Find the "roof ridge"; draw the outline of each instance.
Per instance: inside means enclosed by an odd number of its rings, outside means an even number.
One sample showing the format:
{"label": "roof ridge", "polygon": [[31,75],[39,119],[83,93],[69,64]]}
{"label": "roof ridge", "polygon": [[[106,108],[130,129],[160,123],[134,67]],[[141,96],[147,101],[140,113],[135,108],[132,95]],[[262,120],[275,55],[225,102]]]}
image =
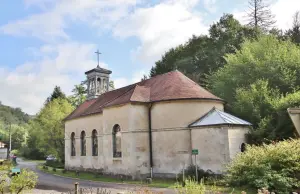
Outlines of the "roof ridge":
{"label": "roof ridge", "polygon": [[[80,106],[89,101],[93,101],[93,100],[95,101],[91,103],[86,109],[86,110],[92,106],[90,105],[92,105],[98,100],[92,99],[88,99],[90,100],[87,100],[82,103],[73,110],[68,116],[63,119],[63,121],[68,120],[71,116],[72,118],[72,116]],[[81,113],[80,115],[82,115]]]}
{"label": "roof ridge", "polygon": [[[136,87],[132,84],[133,85],[125,86],[130,88],[129,89],[125,91],[121,94],[112,99],[113,100],[108,101],[100,106],[101,107],[106,107],[104,106],[119,98],[124,95],[130,91],[134,88]],[[85,110],[83,114],[81,114],[81,116],[85,115],[84,113],[90,111],[89,110],[90,106]],[[98,98],[94,103],[99,99],[100,99],[100,95]],[[134,87],[129,87],[129,86],[133,86]],[[91,114],[93,114],[92,112]]]}
{"label": "roof ridge", "polygon": [[134,91],[132,93],[132,95],[131,95],[129,100],[133,102],[137,101],[133,99],[135,94],[139,94],[140,90],[139,92],[138,89],[142,90],[146,90],[149,91],[149,97],[148,95],[149,99],[146,101],[150,101],[150,96],[151,88],[147,86],[141,85],[136,84],[134,88]]}
{"label": "roof ridge", "polygon": [[209,114],[215,110],[215,107],[213,107],[213,108],[209,110],[209,111],[199,118],[187,126],[189,127],[198,122],[201,120],[202,120],[208,116],[209,116]]}
{"label": "roof ridge", "polygon": [[215,109],[215,110],[219,116],[223,121],[224,122],[226,123],[227,121],[226,122],[225,118],[222,117],[222,111],[221,111],[217,109]]}
{"label": "roof ridge", "polygon": [[108,104],[117,99],[126,94],[130,91],[136,88],[136,85],[132,84],[133,85],[132,89],[130,86],[130,89],[129,89],[115,98],[110,101],[109,101],[105,103],[104,103],[102,107],[103,107]]}

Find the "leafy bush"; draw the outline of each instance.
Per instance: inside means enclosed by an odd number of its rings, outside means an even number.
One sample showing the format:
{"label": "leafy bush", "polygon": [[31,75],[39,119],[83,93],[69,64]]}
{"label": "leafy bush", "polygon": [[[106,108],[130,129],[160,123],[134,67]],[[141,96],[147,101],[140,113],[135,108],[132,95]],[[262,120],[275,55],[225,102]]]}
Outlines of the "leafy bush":
{"label": "leafy bush", "polygon": [[52,171],[55,172],[56,172],[56,168],[53,168]]}
{"label": "leafy bush", "polygon": [[56,160],[47,160],[45,164],[47,164],[45,165],[51,167],[56,168],[64,168],[64,164]]}
{"label": "leafy bush", "polygon": [[11,180],[10,186],[9,187],[9,191],[10,189],[11,193],[20,193],[25,190],[27,191],[33,189],[35,186],[37,182],[38,176],[32,171],[28,170],[24,169],[26,170],[22,170],[22,172],[17,176],[13,176]]}
{"label": "leafy bush", "polygon": [[15,149],[11,151],[12,154],[18,156],[20,155],[20,151]]}
{"label": "leafy bush", "polygon": [[[198,182],[200,182],[200,180],[204,178],[204,179],[211,178],[215,178],[218,176],[211,171],[212,170],[204,170],[199,168],[199,166],[197,166]],[[195,172],[195,165],[191,165],[184,169],[184,173],[185,179],[193,178],[195,180],[196,175]],[[178,173],[177,180],[182,181],[183,181],[183,169],[179,175]]]}
{"label": "leafy bush", "polygon": [[12,161],[6,160],[2,162],[2,165],[0,165],[0,171],[4,171],[8,170],[13,166],[11,162]]}
{"label": "leafy bush", "polygon": [[234,160],[227,166],[227,172],[226,179],[229,184],[233,186],[245,186],[259,188],[266,188],[272,191],[276,191],[278,193],[286,193],[296,189],[300,187],[300,139],[296,140],[290,140],[282,141],[278,143],[274,143],[267,145],[265,144],[261,146],[248,146],[247,151],[236,156]]}
{"label": "leafy bush", "polygon": [[176,183],[175,186],[176,193],[183,194],[215,194],[220,193],[219,189],[214,185],[215,186],[206,186],[204,183],[204,179],[202,179],[198,182],[193,179],[192,179],[189,178],[184,181],[184,187],[182,184]]}

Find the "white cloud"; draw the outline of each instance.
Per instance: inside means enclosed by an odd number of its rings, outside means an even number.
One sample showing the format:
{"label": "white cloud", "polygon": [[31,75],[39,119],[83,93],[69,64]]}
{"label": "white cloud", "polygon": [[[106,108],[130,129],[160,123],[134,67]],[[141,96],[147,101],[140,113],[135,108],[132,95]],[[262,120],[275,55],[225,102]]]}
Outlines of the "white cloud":
{"label": "white cloud", "polygon": [[[11,71],[5,68],[0,69],[0,86],[2,91],[6,91],[0,93],[0,98],[3,103],[15,107],[21,107],[26,113],[34,114],[39,110],[46,99],[52,91],[55,85],[57,85],[61,87],[63,91],[69,94],[75,84],[78,84],[85,79],[83,72],[92,68],[96,67],[96,61],[91,59],[95,56],[92,56],[96,46],[92,44],[80,44],[76,42],[70,42],[68,43],[53,45],[45,45],[38,49],[36,49],[39,53],[41,57],[39,60],[19,65],[16,69]],[[101,64],[101,66],[106,66],[105,64]]]}
{"label": "white cloud", "polygon": [[121,38],[136,37],[140,40],[141,44],[134,52],[135,56],[142,61],[151,63],[156,60],[166,51],[170,48],[186,42],[193,34],[197,35],[207,32],[207,26],[203,25],[201,17],[198,12],[194,12],[193,8],[197,3],[197,1],[185,1],[166,1],[163,3],[158,4],[152,7],[142,8],[137,9],[116,26],[113,30],[114,35]]}
{"label": "white cloud", "polygon": [[272,9],[272,13],[275,14],[277,22],[277,26],[281,28],[282,29],[286,30],[290,28],[291,28],[293,20],[293,15],[294,15],[296,11],[300,11],[300,1],[298,0],[279,0],[273,4],[271,8]]}
{"label": "white cloud", "polygon": [[53,1],[45,0],[40,1],[36,0],[25,0],[25,6],[28,7],[37,6],[41,8],[46,8],[44,12],[28,16],[27,18],[22,19],[12,22],[0,27],[0,31],[6,34],[20,36],[30,36],[38,38],[44,41],[53,41],[69,39],[70,38],[65,31],[68,26],[73,22],[83,22],[89,25],[100,27],[109,27],[117,21],[128,14],[131,8],[137,4],[139,0],[87,0],[89,1],[75,0],[72,1],[68,0]]}
{"label": "white cloud", "polygon": [[211,13],[215,13],[217,11],[216,0],[203,0],[204,7]]}

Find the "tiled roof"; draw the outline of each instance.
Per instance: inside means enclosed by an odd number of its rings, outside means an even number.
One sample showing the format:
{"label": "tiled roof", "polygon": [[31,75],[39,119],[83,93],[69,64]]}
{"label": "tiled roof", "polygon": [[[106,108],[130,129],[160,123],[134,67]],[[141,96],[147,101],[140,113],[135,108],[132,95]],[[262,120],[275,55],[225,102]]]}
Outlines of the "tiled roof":
{"label": "tiled roof", "polygon": [[211,110],[199,119],[188,126],[193,127],[204,126],[219,125],[225,125],[223,124],[232,125],[242,125],[251,126],[252,124],[246,121],[236,117],[230,114],[224,112],[215,108],[214,108]]}
{"label": "tiled roof", "polygon": [[187,77],[179,71],[171,71],[173,72],[166,73],[128,86],[111,91],[105,93],[101,95],[96,99],[90,100],[85,102],[81,105],[72,113],[64,120],[67,120],[77,118],[79,117],[102,112],[104,107],[114,106],[115,105],[124,104],[130,102],[142,102],[144,103],[162,101],[167,100],[190,99],[208,99],[213,100],[224,101],[217,97],[206,90]]}

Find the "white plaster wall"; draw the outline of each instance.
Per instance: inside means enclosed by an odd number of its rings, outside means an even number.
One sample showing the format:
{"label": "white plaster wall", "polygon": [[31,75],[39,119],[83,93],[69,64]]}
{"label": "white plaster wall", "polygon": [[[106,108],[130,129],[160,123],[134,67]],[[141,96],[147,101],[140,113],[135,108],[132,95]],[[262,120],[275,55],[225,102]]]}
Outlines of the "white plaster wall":
{"label": "white plaster wall", "polygon": [[181,100],[177,101],[170,101],[154,103],[152,110],[152,129],[162,129],[169,128],[167,129],[182,128],[186,128],[190,124],[202,116],[209,111],[214,107],[218,108],[219,110],[223,110],[223,103],[219,101],[189,100]]}
{"label": "white plaster wall", "polygon": [[[133,105],[127,104],[125,105],[117,106],[105,109],[102,114],[98,114],[68,121],[65,124],[65,153],[66,168],[100,169],[103,169],[106,173],[119,174],[126,174],[134,176],[139,176],[139,174],[144,174],[149,173],[149,150],[147,106],[139,104]],[[113,158],[112,137],[112,129],[115,124],[120,124],[122,136],[122,158]],[[98,156],[92,156],[91,134],[93,129],[96,129],[98,133]],[[86,133],[86,141],[87,151],[86,156],[80,156],[80,134],[83,129]],[[71,150],[70,136],[72,132],[75,132],[76,140],[76,156],[70,156]]]}
{"label": "white plaster wall", "polygon": [[[150,172],[149,141],[148,104],[142,104],[134,103],[105,108],[102,113],[68,121],[65,124],[65,154],[66,168],[103,169],[107,173],[132,175],[137,177],[141,174],[147,174]],[[153,152],[154,166],[153,173],[177,174],[183,168],[184,163],[187,167],[191,162],[191,140],[190,132],[187,128],[188,125],[206,113],[214,107],[223,110],[223,104],[218,101],[189,100],[180,100],[182,101],[160,102],[154,103],[152,108]],[[113,158],[112,141],[112,129],[115,124],[119,124],[121,128],[122,138],[122,158]],[[91,135],[93,129],[98,130],[98,156],[92,156]],[[87,144],[87,156],[80,156],[80,132],[85,129]],[[76,136],[76,156],[70,156],[70,138],[71,132],[75,132]]]}
{"label": "white plaster wall", "polygon": [[191,158],[190,153],[191,153],[190,146],[190,131],[186,128],[187,129],[173,130],[154,130],[152,134],[153,150],[153,161],[154,165],[153,169],[153,173],[164,174],[172,174],[174,175],[178,173],[183,169],[184,165],[187,166],[191,163],[190,158]]}
{"label": "white plaster wall", "polygon": [[[103,136],[103,131],[102,114],[97,114],[99,115],[95,115],[78,119],[73,120],[65,122],[65,164],[66,168],[70,168],[74,167],[91,169],[92,168],[100,169],[103,165],[103,155],[101,152],[102,148]],[[98,156],[92,156],[92,151],[91,136],[93,129],[96,129],[98,134]],[[85,131],[86,135],[86,156],[81,156],[80,135],[83,130]],[[75,140],[76,156],[71,156],[71,145],[70,138],[72,132],[75,132]]]}
{"label": "white plaster wall", "polygon": [[7,159],[7,153],[8,149],[6,148],[0,148],[0,159]]}
{"label": "white plaster wall", "polygon": [[246,139],[245,135],[248,133],[249,129],[248,127],[237,126],[233,126],[228,128],[228,139],[229,147],[230,159],[233,159],[236,155],[237,154],[241,152],[241,145],[242,143],[246,143]]}
{"label": "white plaster wall", "polygon": [[[229,154],[228,135],[228,131],[226,127],[221,127],[216,126],[214,127],[207,127],[193,128],[191,129],[192,145],[192,149],[198,149],[199,153],[197,157],[197,165],[202,169],[206,170],[210,170],[216,173],[221,173],[224,168],[224,164],[226,164],[229,160]],[[194,155],[193,157],[193,165],[194,163]]]}

